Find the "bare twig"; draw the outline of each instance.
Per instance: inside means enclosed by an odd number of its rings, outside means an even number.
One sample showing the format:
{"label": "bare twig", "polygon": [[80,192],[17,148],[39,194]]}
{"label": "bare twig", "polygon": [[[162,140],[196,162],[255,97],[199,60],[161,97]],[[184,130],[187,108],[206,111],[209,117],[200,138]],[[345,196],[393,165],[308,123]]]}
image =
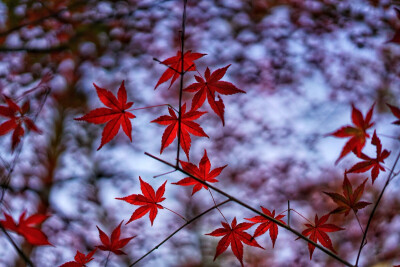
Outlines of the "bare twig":
{"label": "bare twig", "polygon": [[157,245],[151,250],[147,252],[147,253],[130,265],[129,266],[129,267],[133,266],[139,262],[154,251],[154,250],[158,249],[158,248],[172,237],[181,230],[188,225],[214,209],[225,204],[231,200],[229,199],[226,200],[212,207],[198,215],[188,221],[171,234],[161,242]]}
{"label": "bare twig", "polygon": [[391,170],[389,174],[386,182],[377,200],[369,217],[363,236],[359,249],[356,261],[355,266],[358,266],[358,263],[360,258],[361,252],[364,246],[364,244],[368,230],[375,212],[382,198],[386,188],[391,180],[391,176],[393,175],[394,171],[395,168],[399,160],[400,156],[400,152],[399,152]]}
{"label": "bare twig", "polygon": [[6,236],[9,241],[15,249],[20,257],[22,258],[27,265],[33,267],[35,266],[29,258],[18,246],[14,241],[12,238],[5,229],[1,223],[0,224],[0,228],[2,231]]}
{"label": "bare twig", "polygon": [[176,169],[182,173],[187,175],[202,184],[206,186],[220,194],[230,199],[234,202],[247,209],[252,211],[257,214],[271,221],[291,232],[300,238],[313,245],[317,248],[333,258],[347,266],[354,267],[353,265],[332,252],[320,245],[316,243],[292,228],[276,219],[261,212],[242,201],[210,184],[199,178],[187,172],[179,167],[161,159],[155,156],[145,152],[145,156],[146,155],[164,164]]}
{"label": "bare twig", "polygon": [[185,35],[186,14],[186,12],[187,0],[183,0],[183,11],[182,20],[181,41],[181,70],[180,81],[179,98],[179,102],[178,123],[178,138],[177,153],[176,166],[179,167],[180,150],[181,134],[181,107],[182,103],[183,87],[183,80],[185,72],[184,71],[184,55]]}

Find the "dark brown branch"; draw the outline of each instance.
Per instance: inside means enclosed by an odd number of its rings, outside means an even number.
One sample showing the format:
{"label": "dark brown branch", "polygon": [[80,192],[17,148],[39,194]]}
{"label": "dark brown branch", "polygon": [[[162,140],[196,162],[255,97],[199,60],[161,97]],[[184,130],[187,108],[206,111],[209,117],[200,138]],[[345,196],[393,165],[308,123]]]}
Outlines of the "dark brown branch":
{"label": "dark brown branch", "polygon": [[386,182],[376,202],[370,215],[368,220],[367,225],[363,234],[363,236],[358,253],[356,261],[355,266],[358,266],[358,263],[360,258],[361,252],[364,246],[364,244],[368,230],[375,212],[382,198],[386,188],[389,184],[395,168],[399,160],[400,156],[400,151],[391,169]]}
{"label": "dark brown branch", "polygon": [[174,165],[155,156],[145,152],[145,156],[146,155],[163,163],[171,167],[192,178],[202,184],[205,185],[220,194],[230,199],[245,208],[252,211],[257,214],[277,224],[283,228],[291,232],[300,238],[313,245],[317,248],[333,258],[339,261],[347,266],[353,267],[355,266],[348,262],[322,246],[316,243],[292,228],[276,219],[261,212],[245,203],[229,194],[221,190],[199,178],[185,171],[178,166]]}
{"label": "dark brown branch", "polygon": [[12,238],[5,229],[1,223],[0,224],[0,228],[2,231],[6,236],[9,241],[15,249],[20,257],[21,257],[28,266],[34,267],[34,265],[27,255],[22,251],[14,241]]}
{"label": "dark brown branch", "polygon": [[69,48],[69,46],[65,45],[62,45],[53,47],[45,48],[39,48],[19,47],[0,47],[0,53],[19,52],[35,53],[38,54],[44,53],[59,52],[65,50]]}
{"label": "dark brown branch", "polygon": [[178,134],[177,132],[178,137],[177,154],[176,165],[178,168],[179,164],[180,152],[181,132],[181,107],[182,103],[183,87],[183,80],[185,72],[184,71],[184,57],[185,33],[186,13],[187,0],[183,0],[183,4],[184,4],[183,8],[182,23],[181,38],[181,70],[180,81],[179,96],[179,102],[178,123]]}
{"label": "dark brown branch", "polygon": [[129,266],[129,267],[133,266],[139,262],[143,259],[148,255],[158,248],[172,237],[181,230],[188,225],[214,209],[225,204],[231,200],[229,199],[226,200],[212,207],[198,215],[188,221],[171,234],[161,242],[157,245],[155,247]]}

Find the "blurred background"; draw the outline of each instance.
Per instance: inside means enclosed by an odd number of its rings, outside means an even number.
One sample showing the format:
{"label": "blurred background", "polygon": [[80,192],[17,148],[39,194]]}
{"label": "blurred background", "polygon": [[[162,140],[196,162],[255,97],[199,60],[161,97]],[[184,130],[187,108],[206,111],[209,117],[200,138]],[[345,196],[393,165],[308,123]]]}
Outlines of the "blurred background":
{"label": "blurred background", "polygon": [[[165,128],[149,121],[168,113],[167,106],[134,111],[132,142],[121,132],[98,152],[103,126],[72,120],[101,105],[92,82],[115,93],[124,79],[129,101],[135,101],[134,108],[164,104],[178,107],[179,85],[177,81],[168,91],[169,81],[153,90],[166,67],[153,60],[174,57],[180,46],[180,31],[183,7],[182,0],[103,0],[0,0],[0,92],[20,101],[31,100],[31,115],[39,112],[36,121],[43,134],[30,133],[25,136],[9,185],[2,183],[6,193],[1,209],[17,218],[25,209],[29,214],[44,213],[52,215],[41,227],[54,246],[32,247],[19,235],[11,235],[38,266],[56,266],[73,259],[76,250],[86,253],[100,244],[96,224],[108,234],[123,220],[127,221],[136,207],[114,198],[140,193],[139,177],[157,188],[167,179],[166,199],[162,204],[190,219],[213,205],[209,192],[202,190],[191,197],[192,189],[171,184],[186,176],[176,172],[153,179],[157,175],[170,171],[169,167],[146,156],[144,151],[160,157],[161,136]],[[399,106],[400,38],[395,33],[400,30],[400,20],[395,13],[396,0],[188,0],[185,48],[208,55],[196,61],[197,70],[203,74],[208,65],[212,71],[232,63],[223,80],[231,82],[248,93],[222,97],[226,106],[225,127],[206,103],[201,109],[210,112],[198,120],[210,139],[193,137],[189,160],[197,165],[206,148],[213,168],[228,164],[219,177],[216,186],[255,207],[263,206],[278,213],[287,209],[287,200],[294,209],[313,221],[315,214],[322,216],[337,207],[322,191],[342,193],[343,172],[359,161],[353,154],[334,164],[347,140],[325,136],[340,127],[351,123],[351,103],[365,114],[375,102],[373,121],[384,148],[393,152],[384,164],[390,169],[399,150],[399,129],[389,123],[395,120],[384,103]],[[241,266],[229,248],[213,263],[218,238],[204,235],[221,226],[222,216],[215,210],[184,229],[139,263],[138,266]],[[373,220],[359,266],[392,266],[400,263],[400,183],[397,177],[390,184]],[[244,257],[245,266],[342,266],[316,248],[311,262],[306,243],[281,228],[274,250],[268,233],[256,239],[266,250],[245,246]],[[128,256],[111,255],[108,266],[128,266],[160,242],[185,221],[167,210],[160,210],[152,228],[147,216],[122,227],[122,237],[137,235],[123,250]],[[354,264],[363,233],[354,215],[331,215],[330,221],[347,230],[330,234],[334,247],[342,258]],[[4,235],[0,235],[0,266],[25,266]],[[0,137],[0,172],[6,176],[17,154],[10,151],[11,134]],[[363,199],[374,204],[386,180],[388,172],[380,174],[373,186],[369,177]],[[220,208],[230,222],[235,216],[240,222],[255,215],[231,202]],[[176,162],[176,140],[161,155],[167,162]],[[307,221],[291,212],[291,226],[302,232]],[[103,266],[108,252],[98,251],[89,266]],[[362,174],[348,174],[354,187],[371,175],[369,171]],[[372,209],[372,205],[357,212],[364,229]],[[368,142],[364,152],[374,158],[376,149]],[[184,80],[185,86],[195,81],[190,71]],[[189,105],[193,94],[185,93],[183,100]],[[216,202],[222,202],[225,198],[215,193]]]}

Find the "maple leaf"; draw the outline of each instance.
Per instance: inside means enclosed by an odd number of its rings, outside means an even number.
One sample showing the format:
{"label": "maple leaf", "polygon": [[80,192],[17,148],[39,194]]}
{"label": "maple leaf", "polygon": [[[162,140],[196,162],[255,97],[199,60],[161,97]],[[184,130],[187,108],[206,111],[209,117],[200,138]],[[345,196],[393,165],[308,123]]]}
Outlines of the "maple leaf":
{"label": "maple leaf", "polygon": [[[155,87],[155,89],[161,84],[167,81],[172,78],[170,85],[168,90],[180,75],[180,72],[182,72],[182,60],[181,62],[182,56],[181,51],[178,51],[176,56],[171,57],[161,62],[161,63],[170,67],[163,73]],[[192,62],[194,61],[206,55],[207,54],[196,53],[192,53],[190,49],[183,55],[184,67],[184,71],[195,71],[196,67],[194,63]]]}
{"label": "maple leaf", "polygon": [[232,220],[231,226],[225,222],[221,222],[223,228],[219,228],[210,233],[206,234],[212,236],[224,236],[219,242],[217,246],[215,255],[214,260],[227,249],[230,245],[232,251],[243,267],[243,246],[242,242],[250,246],[258,247],[263,249],[252,236],[248,233],[243,231],[248,229],[254,225],[254,223],[249,223],[245,222],[237,224],[236,217]]}
{"label": "maple leaf", "polygon": [[123,80],[117,94],[118,98],[115,97],[112,92],[105,89],[99,87],[93,83],[100,101],[108,108],[98,108],[91,111],[87,114],[79,118],[75,118],[75,120],[82,121],[86,121],[90,123],[99,124],[107,123],[102,133],[101,143],[97,150],[101,149],[105,144],[109,142],[115,137],[119,130],[121,126],[124,132],[129,138],[132,143],[132,135],[131,137],[132,125],[130,119],[137,117],[126,110],[130,108],[133,104],[133,102],[127,102],[127,93],[124,84]]}
{"label": "maple leaf", "polygon": [[[248,218],[244,218],[247,220],[251,221],[255,223],[260,223],[260,224],[255,231],[253,236],[254,238],[259,236],[265,233],[269,230],[269,234],[272,242],[273,248],[278,235],[278,225],[272,221],[262,216],[254,216],[256,217]],[[285,224],[285,222],[281,220],[285,215],[277,215],[275,218],[275,211],[274,209],[272,213],[267,209],[261,206],[263,213],[278,220],[284,224]]]}
{"label": "maple leaf", "polygon": [[370,122],[371,121],[374,105],[373,103],[364,120],[362,113],[352,104],[352,120],[355,126],[355,127],[349,125],[345,126],[330,134],[327,134],[337,137],[342,138],[351,137],[347,142],[343,148],[339,157],[334,164],[336,164],[346,155],[353,150],[355,150],[357,156],[360,156],[362,148],[364,147],[367,138],[371,136],[365,131],[375,124]]}
{"label": "maple leaf", "polygon": [[136,236],[131,237],[122,239],[120,239],[121,231],[121,225],[123,221],[121,221],[121,222],[113,231],[110,238],[97,226],[96,226],[99,232],[99,236],[101,241],[103,245],[95,246],[100,249],[104,251],[108,251],[112,252],[117,255],[126,255],[126,253],[121,250],[120,249],[127,245],[130,241],[132,239],[136,237]]}
{"label": "maple leaf", "polygon": [[93,260],[93,258],[92,258],[97,248],[91,252],[86,255],[82,253],[79,251],[77,251],[75,257],[74,256],[75,261],[74,261],[67,262],[58,267],[82,267],[87,266],[84,264],[86,264]]}
{"label": "maple leaf", "polygon": [[210,71],[208,67],[205,72],[205,81],[202,77],[194,75],[197,82],[190,85],[183,91],[190,92],[196,92],[192,100],[191,110],[196,110],[202,106],[207,96],[208,103],[213,110],[220,118],[224,126],[224,109],[225,107],[222,99],[218,94],[218,100],[216,100],[216,92],[223,95],[230,95],[238,93],[246,93],[246,92],[237,88],[232,83],[220,80],[225,74],[230,65],[216,70],[210,75]]}
{"label": "maple leaf", "polygon": [[[305,224],[306,228],[302,233],[305,237],[310,236],[309,239],[317,243],[319,241],[321,245],[327,248],[336,253],[332,245],[332,242],[330,238],[327,234],[327,232],[334,232],[339,231],[345,229],[332,224],[326,224],[326,222],[329,218],[330,212],[319,219],[317,213],[315,216],[315,221],[314,225],[310,224]],[[314,251],[315,246],[308,242],[308,247],[310,254],[310,259],[312,259],[312,255]]]}
{"label": "maple leaf", "polygon": [[10,215],[4,212],[5,220],[1,220],[0,223],[4,228],[17,233],[21,235],[32,245],[38,246],[45,245],[52,245],[48,240],[47,236],[39,229],[32,227],[42,223],[50,216],[39,214],[35,214],[25,219],[26,214],[25,210],[20,216],[18,224],[16,223]]}
{"label": "maple leaf", "polygon": [[[189,133],[201,137],[209,137],[203,130],[198,123],[192,122],[200,117],[207,112],[204,112],[192,110],[186,113],[186,103],[182,105],[181,114],[181,124],[180,145],[186,154],[186,155],[189,160],[189,152],[191,144],[191,139]],[[178,134],[179,122],[178,116],[176,114],[173,109],[169,107],[168,109],[171,116],[164,115],[150,122],[157,123],[161,125],[168,125],[163,134],[162,139],[160,154],[162,153],[164,149],[170,145],[175,139]]]}
{"label": "maple leaf", "polygon": [[359,158],[363,159],[365,161],[362,161],[356,164],[350,168],[351,169],[346,172],[349,173],[362,173],[372,169],[371,172],[372,183],[374,183],[375,179],[378,177],[380,170],[384,172],[386,171],[384,167],[379,163],[384,163],[384,161],[390,154],[390,152],[386,150],[386,149],[382,151],[382,147],[380,139],[376,136],[376,132],[375,130],[371,141],[372,145],[376,146],[376,150],[377,154],[376,158],[371,158],[363,153],[360,154]]}
{"label": "maple leaf", "polygon": [[[391,111],[393,114],[398,120],[391,123],[393,124],[400,125],[400,109],[396,107],[389,104],[386,105],[391,109]],[[400,36],[399,37],[400,39]]]}
{"label": "maple leaf", "polygon": [[338,213],[345,213],[346,217],[352,209],[356,214],[360,208],[361,209],[371,204],[370,202],[359,201],[364,191],[365,184],[368,178],[364,180],[364,182],[358,186],[354,192],[351,184],[347,177],[345,172],[342,188],[343,188],[343,196],[337,193],[333,193],[325,192],[324,193],[331,197],[333,201],[339,205],[339,207],[332,211],[331,214]]}
{"label": "maple leaf", "polygon": [[8,106],[0,106],[0,116],[8,117],[8,119],[0,125],[0,136],[4,135],[13,130],[11,150],[13,151],[19,143],[21,139],[25,132],[25,131],[22,125],[24,123],[27,129],[38,133],[42,133],[36,126],[34,122],[29,118],[25,115],[28,113],[30,107],[29,102],[25,102],[20,108],[12,99],[4,95],[4,98]]}
{"label": "maple leaf", "polygon": [[134,211],[130,219],[126,224],[127,224],[142,217],[149,212],[149,216],[152,226],[155,219],[159,209],[163,209],[164,207],[157,203],[159,203],[165,200],[164,196],[166,180],[157,190],[157,192],[154,191],[153,187],[149,184],[145,182],[139,177],[142,194],[133,194],[126,197],[120,198],[116,198],[116,199],[125,201],[133,205],[137,205],[142,206]]}
{"label": "maple leaf", "polygon": [[[207,155],[207,151],[204,149],[204,154],[202,158],[199,163],[199,167],[189,162],[180,161],[182,166],[183,170],[202,180],[211,183],[215,183],[219,181],[216,178],[227,165],[220,167],[214,169],[210,171],[211,167],[211,164]],[[193,189],[192,194],[193,195],[204,187],[207,191],[208,187],[201,183],[190,177],[187,177],[173,184],[184,186],[189,186],[194,185]]]}

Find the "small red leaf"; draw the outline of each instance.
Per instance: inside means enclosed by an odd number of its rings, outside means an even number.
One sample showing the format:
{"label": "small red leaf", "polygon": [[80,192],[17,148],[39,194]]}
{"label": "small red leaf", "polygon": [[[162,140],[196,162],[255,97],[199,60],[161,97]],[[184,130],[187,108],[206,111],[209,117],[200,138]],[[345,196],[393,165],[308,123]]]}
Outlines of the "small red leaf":
{"label": "small red leaf", "polygon": [[343,195],[335,193],[331,193],[325,192],[324,193],[331,197],[334,202],[340,206],[332,211],[331,214],[338,213],[346,213],[343,215],[347,216],[352,209],[356,214],[360,208],[361,209],[371,204],[367,202],[359,201],[364,191],[365,184],[367,180],[366,178],[363,183],[358,186],[354,192],[353,191],[352,186],[345,173],[344,179],[342,187],[343,187]]}
{"label": "small red leaf", "polygon": [[355,127],[349,125],[345,126],[330,134],[328,134],[337,137],[342,138],[351,137],[347,142],[343,148],[341,153],[335,164],[337,164],[343,157],[349,153],[354,150],[359,157],[364,146],[365,146],[366,138],[369,138],[369,134],[365,131],[374,125],[371,121],[374,105],[372,105],[364,120],[361,112],[352,104],[352,120],[355,126]]}
{"label": "small red leaf", "polygon": [[47,237],[40,229],[33,227],[41,223],[50,216],[45,215],[35,214],[25,219],[25,212],[21,214],[18,223],[14,222],[13,218],[8,214],[4,212],[5,220],[0,221],[0,224],[6,229],[15,232],[21,235],[31,244],[36,246],[47,245],[53,245],[48,241]]}
{"label": "small red leaf", "polygon": [[103,245],[96,246],[101,250],[108,251],[112,252],[117,255],[121,255],[126,254],[121,250],[120,249],[127,245],[131,239],[135,238],[135,236],[123,239],[120,239],[122,220],[121,222],[113,231],[110,238],[97,226],[96,226],[99,232],[100,241],[101,241]]}
{"label": "small red leaf", "polygon": [[[210,183],[218,182],[215,177],[219,176],[221,172],[227,165],[210,170],[211,168],[211,164],[208,158],[206,150],[204,150],[204,154],[200,162],[198,167],[193,164],[188,162],[180,161],[180,163],[182,166],[183,170],[189,173],[198,178]],[[187,177],[173,184],[184,186],[189,186],[194,185],[192,195],[203,188],[208,189],[208,187],[190,177]]]}
{"label": "small red leaf", "polygon": [[[335,253],[337,253],[336,252],[333,247],[332,242],[330,238],[326,233],[327,232],[334,232],[342,230],[344,230],[344,228],[339,227],[333,224],[325,224],[325,223],[328,219],[330,215],[331,214],[327,214],[318,219],[318,215],[315,215],[315,221],[314,225],[309,224],[305,224],[306,228],[302,233],[302,235],[307,236],[309,236],[310,240],[311,240],[317,243],[318,241],[322,244],[321,245],[329,249]],[[308,247],[310,255],[310,259],[312,259],[313,251],[314,253],[315,246],[310,243],[308,243]]]}
{"label": "small red leaf", "polygon": [[[182,105],[181,114],[181,134],[180,136],[181,140],[180,145],[185,153],[189,160],[189,152],[191,145],[191,141],[189,133],[201,137],[209,137],[203,130],[198,123],[192,122],[200,117],[207,112],[196,111],[192,110],[186,113],[186,103]],[[178,134],[179,123],[179,119],[177,115],[172,108],[168,107],[170,116],[164,115],[150,122],[157,123],[163,125],[168,125],[163,134],[162,138],[160,155],[166,147],[167,147],[174,141]]]}
{"label": "small red leaf", "polygon": [[[225,74],[230,65],[227,66],[216,70],[211,74],[209,69],[207,67],[205,74],[206,80],[198,76],[196,76],[197,83],[194,83],[188,86],[184,91],[191,92],[196,92],[195,96],[193,97],[191,106],[191,110],[196,110],[202,106],[207,96],[208,103],[213,110],[220,118],[224,126],[224,109],[225,107],[222,99],[217,93],[224,95],[230,95],[238,93],[244,93],[246,92],[237,88],[232,83],[224,81],[219,81]],[[215,98],[218,97],[218,100]]]}
{"label": "small red leaf", "polygon": [[118,99],[109,91],[105,89],[99,87],[95,84],[92,84],[95,86],[97,94],[100,100],[107,108],[98,108],[91,111],[87,114],[82,117],[74,119],[79,121],[81,120],[86,121],[90,123],[99,124],[107,123],[102,133],[101,143],[97,150],[101,149],[104,145],[111,141],[116,135],[121,127],[132,143],[132,135],[131,137],[132,125],[130,119],[137,117],[131,113],[127,111],[133,104],[133,102],[127,102],[127,95],[126,91],[123,80],[118,92]]}
{"label": "small red leaf", "polygon": [[219,228],[210,233],[205,235],[218,236],[224,236],[219,242],[217,246],[215,255],[214,260],[221,254],[230,246],[232,251],[243,267],[243,246],[242,242],[250,246],[258,247],[263,249],[251,235],[245,231],[254,225],[254,223],[250,223],[244,222],[237,225],[236,218],[234,218],[230,226],[226,222],[221,222],[223,228]]}
{"label": "small red leaf", "polygon": [[[172,85],[180,75],[180,72],[182,72],[182,55],[180,51],[178,51],[176,56],[168,58],[160,63],[169,66],[162,75],[157,83],[155,87],[155,89],[161,84],[167,81],[172,78],[169,89]],[[184,71],[195,71],[196,67],[194,63],[192,62],[194,61],[206,55],[207,54],[196,53],[192,53],[190,49],[183,55],[184,67],[183,66]]]}
{"label": "small red leaf", "polygon": [[[277,224],[262,216],[256,216],[251,218],[247,218],[245,219],[255,223],[260,223],[260,224],[255,231],[254,236],[255,237],[257,237],[265,233],[269,230],[269,234],[272,242],[273,248],[278,235],[278,226]],[[281,220],[285,215],[277,215],[275,218],[275,211],[274,209],[272,213],[267,209],[261,206],[263,213],[278,220],[284,224],[285,224],[285,222]]]}
{"label": "small red leaf", "polygon": [[140,205],[140,207],[134,211],[130,219],[126,224],[127,224],[142,217],[149,212],[149,216],[152,226],[159,209],[163,209],[163,205],[157,204],[165,200],[163,196],[165,191],[166,180],[158,189],[156,193],[151,185],[145,182],[139,177],[141,188],[143,195],[139,195],[135,194],[125,197],[121,198],[116,198],[116,199],[125,201],[133,205]]}

